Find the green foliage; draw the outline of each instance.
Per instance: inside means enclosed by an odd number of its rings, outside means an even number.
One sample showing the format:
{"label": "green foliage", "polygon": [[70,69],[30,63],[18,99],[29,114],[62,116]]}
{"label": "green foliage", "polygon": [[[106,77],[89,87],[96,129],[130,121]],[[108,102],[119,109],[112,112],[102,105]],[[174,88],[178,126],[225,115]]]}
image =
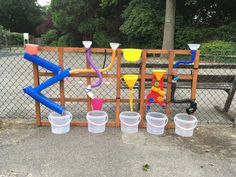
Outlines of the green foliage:
{"label": "green foliage", "polygon": [[60,46],[74,46],[75,42],[76,43],[73,39],[73,38],[70,34],[66,34],[62,36],[58,39],[58,41],[57,45]]}
{"label": "green foliage", "polygon": [[41,7],[36,4],[36,0],[22,0],[18,1],[14,0],[0,0],[0,24],[6,28],[16,32],[25,32],[34,33],[35,29],[35,28],[40,22],[42,20],[41,15]]}
{"label": "green foliage", "polygon": [[81,40],[93,40],[94,34],[104,31],[106,27],[106,21],[103,16],[101,8],[99,5],[100,1],[98,0],[86,1],[88,0],[81,0],[78,4],[78,0],[66,0],[68,1],[60,0],[52,0],[51,6],[52,14],[54,25],[54,27],[57,31],[60,40],[58,40],[58,45],[67,45],[72,46],[77,45],[81,45]]}
{"label": "green foliage", "polygon": [[236,44],[233,42],[228,42],[220,40],[213,40],[215,41],[210,41],[206,43],[202,43],[201,46],[201,48],[200,48],[203,53],[210,53],[215,51],[216,50],[235,50],[236,48]]}
{"label": "green foliage", "polygon": [[9,33],[8,38],[8,45],[12,46],[16,46],[23,45],[23,34],[21,33],[11,32],[13,33]]}
{"label": "green foliage", "polygon": [[150,165],[148,164],[144,164],[142,167],[143,171],[147,171],[150,170]]}
{"label": "green foliage", "polygon": [[[79,0],[52,0],[50,10],[53,22],[53,27],[49,26],[54,30],[48,32],[45,36],[47,45],[54,45],[81,46],[81,40],[93,40],[93,46],[108,47],[109,42],[113,41],[122,43],[122,47],[157,48],[162,48],[162,43],[164,22],[165,10],[165,0],[148,0],[144,1],[140,0]],[[175,29],[175,48],[180,49],[188,49],[187,43],[201,43],[214,40],[232,41],[236,43],[236,31],[235,12],[231,9],[227,9],[221,5],[223,4],[229,7],[229,0],[225,0],[214,1],[217,7],[212,6],[213,1],[209,0],[204,1],[202,0],[197,1],[193,0],[177,1],[177,13]],[[213,13],[215,9],[218,14],[211,14],[212,16],[207,16],[203,12],[204,8]],[[231,3],[232,7],[236,5],[236,1]],[[223,13],[229,19],[225,19],[222,15]],[[216,28],[213,23],[217,22]],[[47,24],[50,24],[48,19]]]}
{"label": "green foliage", "polygon": [[109,47],[109,43],[114,40],[112,40],[112,36],[111,38],[105,31],[99,31],[101,32],[96,32],[93,36],[94,41],[97,45],[99,47]]}
{"label": "green foliage", "polygon": [[104,8],[109,6],[116,5],[118,4],[119,0],[101,0],[100,6]]}
{"label": "green foliage", "polygon": [[184,0],[182,1],[176,1],[177,7],[177,13],[181,14],[184,18],[186,25],[190,26],[205,27],[217,27],[228,24],[235,21],[236,19],[236,10],[235,12],[236,5],[236,1],[230,0],[215,0],[217,1],[211,0]]}
{"label": "green foliage", "polygon": [[100,31],[104,28],[105,24],[105,19],[102,17],[98,18],[88,18],[81,22],[77,29],[78,31],[79,32],[83,34],[90,33],[92,34],[96,32],[96,31]]}
{"label": "green foliage", "polygon": [[56,30],[50,29],[52,30],[50,30],[44,35],[41,36],[44,38],[46,45],[51,45],[56,46],[57,45],[58,35]]}
{"label": "green foliage", "polygon": [[11,32],[3,28],[4,27],[0,25],[0,42],[1,46],[0,47],[9,46],[16,46],[23,45],[23,34],[21,33]]}
{"label": "green foliage", "polygon": [[124,21],[120,28],[121,31],[128,36],[128,38],[132,46],[139,47],[143,47],[147,48],[150,47],[161,47],[164,19],[164,11],[162,6],[163,6],[160,0],[149,0],[145,1],[139,0],[132,0],[129,4],[129,5],[125,10],[122,16],[124,19]]}
{"label": "green foliage", "polygon": [[207,28],[198,28],[184,25],[183,20],[179,16],[176,21],[176,25],[175,42],[175,48],[183,48],[181,49],[187,48],[187,43],[201,43],[209,41],[216,40],[231,41],[236,42],[236,23],[234,22],[228,25],[225,25],[218,28],[209,27]]}
{"label": "green foliage", "polygon": [[236,47],[236,43],[232,42],[223,41],[219,40],[213,40],[215,41],[210,41],[206,43],[202,43],[200,48],[202,57],[200,57],[204,60],[218,62],[231,63],[235,63],[236,61],[236,57],[235,53]]}

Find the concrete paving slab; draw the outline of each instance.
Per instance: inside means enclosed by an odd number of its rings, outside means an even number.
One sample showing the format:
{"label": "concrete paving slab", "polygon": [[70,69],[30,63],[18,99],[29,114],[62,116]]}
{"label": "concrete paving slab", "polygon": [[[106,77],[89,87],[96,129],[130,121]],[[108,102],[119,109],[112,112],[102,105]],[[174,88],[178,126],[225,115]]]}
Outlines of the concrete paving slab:
{"label": "concrete paving slab", "polygon": [[[124,134],[118,129],[107,128],[105,133],[99,134],[92,134],[88,132],[86,127],[72,127],[70,133],[63,135],[55,135],[50,132],[50,127],[37,127],[30,125],[20,126],[16,126],[12,125],[0,128],[0,177],[98,177],[155,177],[159,176],[164,177],[210,177],[215,176],[236,177],[236,129],[221,127],[203,127],[197,128],[192,138],[183,138],[174,134],[174,130],[168,130],[164,136],[156,136],[148,134],[143,128],[137,134]],[[141,168],[147,163],[151,168],[145,171]]]}

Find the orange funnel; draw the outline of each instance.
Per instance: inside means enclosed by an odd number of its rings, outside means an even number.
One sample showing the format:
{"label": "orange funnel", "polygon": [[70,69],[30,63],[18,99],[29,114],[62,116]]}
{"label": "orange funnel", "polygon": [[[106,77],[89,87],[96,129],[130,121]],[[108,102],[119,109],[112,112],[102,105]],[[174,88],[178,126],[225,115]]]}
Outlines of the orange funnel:
{"label": "orange funnel", "polygon": [[163,77],[166,72],[165,70],[153,70],[153,73],[157,79],[158,80],[159,80]]}

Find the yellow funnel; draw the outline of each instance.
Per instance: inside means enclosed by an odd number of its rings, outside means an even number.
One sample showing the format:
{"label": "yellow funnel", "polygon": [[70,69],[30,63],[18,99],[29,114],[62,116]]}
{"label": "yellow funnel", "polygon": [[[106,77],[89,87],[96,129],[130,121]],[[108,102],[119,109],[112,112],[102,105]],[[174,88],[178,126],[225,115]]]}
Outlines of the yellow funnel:
{"label": "yellow funnel", "polygon": [[125,60],[132,62],[136,62],[137,61],[141,58],[142,50],[140,49],[122,49],[123,55]]}
{"label": "yellow funnel", "polygon": [[152,71],[156,78],[159,80],[163,77],[166,72],[165,70],[154,70]]}
{"label": "yellow funnel", "polygon": [[124,75],[123,78],[127,85],[128,85],[129,89],[133,89],[133,88],[135,84],[138,79],[138,75]]}
{"label": "yellow funnel", "polygon": [[138,79],[138,75],[124,75],[123,78],[126,83],[128,86],[130,90],[130,111],[133,112],[133,96],[132,91],[135,84]]}

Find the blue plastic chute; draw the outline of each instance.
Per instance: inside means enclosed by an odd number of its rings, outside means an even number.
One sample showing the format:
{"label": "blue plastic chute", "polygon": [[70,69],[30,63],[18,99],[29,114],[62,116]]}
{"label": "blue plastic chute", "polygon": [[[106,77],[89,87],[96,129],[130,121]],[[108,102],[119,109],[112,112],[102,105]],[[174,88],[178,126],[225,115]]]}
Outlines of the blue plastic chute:
{"label": "blue plastic chute", "polygon": [[63,114],[65,110],[63,107],[56,103],[52,100],[43,95],[42,94],[35,91],[34,88],[30,87],[27,87],[23,89],[25,93],[32,97],[34,99],[47,107],[60,114]]}
{"label": "blue plastic chute", "polygon": [[192,58],[189,60],[188,61],[184,60],[180,60],[175,63],[173,67],[174,69],[178,68],[179,65],[182,64],[186,65],[189,64],[193,63],[195,59],[196,54],[196,50],[191,50]]}
{"label": "blue plastic chute", "polygon": [[28,60],[29,61],[33,62],[33,63],[38,65],[44,68],[45,68],[50,71],[54,73],[54,74],[58,74],[61,70],[62,72],[62,68],[61,67],[57,65],[42,58],[35,55],[32,55],[26,52],[24,54],[24,58]]}

